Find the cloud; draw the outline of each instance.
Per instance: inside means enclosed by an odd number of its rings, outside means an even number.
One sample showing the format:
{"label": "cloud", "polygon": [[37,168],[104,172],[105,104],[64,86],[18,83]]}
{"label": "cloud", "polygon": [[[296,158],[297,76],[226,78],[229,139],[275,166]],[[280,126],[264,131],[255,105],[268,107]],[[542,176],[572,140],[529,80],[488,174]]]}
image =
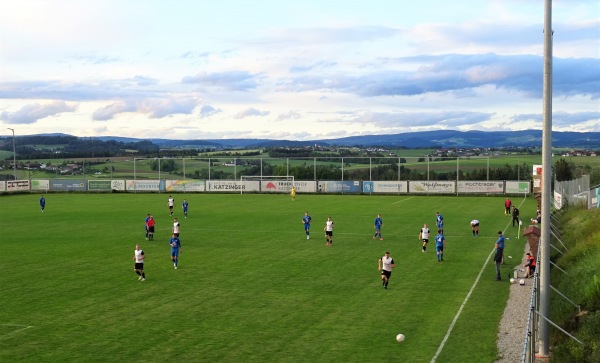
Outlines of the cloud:
{"label": "cloud", "polygon": [[298,111],[294,110],[292,111],[290,111],[284,114],[280,114],[276,117],[276,121],[282,121],[292,119],[297,119],[301,118],[301,114]]}
{"label": "cloud", "polygon": [[9,112],[5,111],[0,114],[0,119],[5,121],[10,124],[31,124],[36,122],[41,119],[51,116],[58,115],[65,112],[73,112],[76,110],[76,106],[62,101],[56,101],[43,104],[35,103],[26,105],[14,112]]}
{"label": "cloud", "polygon": [[257,109],[253,108],[249,108],[235,115],[235,119],[242,119],[242,118],[258,116],[260,117],[269,115],[271,111],[261,111]]}
{"label": "cloud", "polygon": [[198,74],[194,76],[187,76],[183,78],[181,82],[184,84],[194,84],[206,87],[216,87],[234,91],[246,91],[254,89],[258,86],[259,80],[265,76],[258,74],[253,74],[246,71],[240,70],[238,71],[234,71]]}
{"label": "cloud", "polygon": [[112,119],[118,114],[128,112],[135,112],[145,114],[152,118],[162,118],[176,114],[192,114],[198,102],[195,98],[187,97],[172,97],[168,98],[153,99],[118,101],[96,110],[92,115],[92,119],[98,121],[103,121]]}
{"label": "cloud", "polygon": [[444,128],[477,124],[489,120],[493,114],[488,113],[464,111],[442,112],[382,112],[358,111],[345,119],[345,122],[368,124],[375,126],[382,129],[393,128],[416,128],[434,125],[440,128]]}
{"label": "cloud", "polygon": [[82,80],[78,82],[68,82],[57,80],[39,80],[0,82],[0,99],[45,99],[72,101],[90,101],[120,99],[136,97],[156,97],[167,92],[164,85],[156,89],[158,82],[156,79],[137,75],[130,78],[122,79],[90,80]]}
{"label": "cloud", "polygon": [[202,105],[199,114],[200,118],[207,118],[218,113],[222,112],[222,110],[214,107],[210,105]]}
{"label": "cloud", "polygon": [[[289,78],[279,83],[282,89],[292,92],[327,91],[351,93],[364,97],[389,96],[412,96],[430,93],[451,92],[476,89],[485,85],[520,92],[529,97],[541,97],[543,60],[541,56],[527,55],[499,55],[490,53],[478,55],[452,54],[440,55],[423,55],[396,59],[397,64],[415,68],[407,71],[394,70],[373,72],[357,76],[342,74],[308,75]],[[597,59],[585,58],[574,59],[554,58],[554,95],[561,96],[587,95],[597,99],[600,95],[600,75],[597,64]]]}
{"label": "cloud", "polygon": [[119,101],[103,107],[94,111],[92,115],[92,119],[96,121],[104,121],[112,119],[116,115],[120,113],[128,112],[132,112],[136,111],[136,105],[121,101]]}

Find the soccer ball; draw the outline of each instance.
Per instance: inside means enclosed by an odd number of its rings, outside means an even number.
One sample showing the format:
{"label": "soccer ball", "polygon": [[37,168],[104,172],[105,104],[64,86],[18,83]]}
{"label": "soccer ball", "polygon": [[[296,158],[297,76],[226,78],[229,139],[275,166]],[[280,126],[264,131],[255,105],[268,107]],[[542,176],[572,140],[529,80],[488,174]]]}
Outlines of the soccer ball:
{"label": "soccer ball", "polygon": [[399,334],[396,336],[396,340],[399,342],[403,342],[405,340],[405,336],[403,334]]}
{"label": "soccer ball", "polygon": [[515,282],[515,279],[514,278],[510,278],[510,280],[509,280],[511,284]]}
{"label": "soccer ball", "polygon": [[524,279],[520,279],[519,282],[520,285],[523,286],[525,285],[525,280]]}

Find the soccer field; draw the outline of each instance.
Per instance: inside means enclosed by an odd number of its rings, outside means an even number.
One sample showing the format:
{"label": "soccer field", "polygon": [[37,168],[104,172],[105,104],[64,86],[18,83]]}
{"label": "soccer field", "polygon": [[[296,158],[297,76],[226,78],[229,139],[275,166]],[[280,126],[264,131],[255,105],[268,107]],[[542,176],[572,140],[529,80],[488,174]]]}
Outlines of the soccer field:
{"label": "soccer field", "polygon": [[[293,203],[288,195],[188,194],[175,196],[175,215],[181,222],[182,253],[177,271],[171,263],[169,240],[172,221],[167,208],[168,194],[46,194],[46,212],[40,213],[37,194],[0,196],[0,361],[43,362],[368,362],[380,361],[427,362],[493,362],[496,357],[497,328],[508,296],[509,283],[493,281],[495,273],[491,256],[498,230],[506,231],[507,244],[503,278],[520,262],[526,238],[516,239],[517,233],[503,213],[504,197],[298,195]],[[443,262],[437,263],[433,241],[436,210],[444,215],[447,244]],[[376,262],[388,249],[396,264],[387,290],[382,288]],[[141,282],[133,271],[133,250],[138,242],[146,253],[146,281]],[[519,205],[524,223],[536,212],[535,199],[514,197],[513,204]],[[143,223],[147,213],[153,214],[157,222],[154,241],[145,241]],[[424,222],[433,230],[427,253],[422,253],[418,233]],[[335,223],[333,247],[326,247],[323,228],[329,215]],[[378,213],[382,213],[384,241],[373,240],[373,222]],[[301,220],[306,210],[312,217],[311,239],[307,241]],[[469,222],[475,218],[481,221],[480,237],[472,237]],[[180,206],[184,196],[190,203],[189,217],[184,219]],[[394,339],[399,332],[407,337],[401,344]]]}

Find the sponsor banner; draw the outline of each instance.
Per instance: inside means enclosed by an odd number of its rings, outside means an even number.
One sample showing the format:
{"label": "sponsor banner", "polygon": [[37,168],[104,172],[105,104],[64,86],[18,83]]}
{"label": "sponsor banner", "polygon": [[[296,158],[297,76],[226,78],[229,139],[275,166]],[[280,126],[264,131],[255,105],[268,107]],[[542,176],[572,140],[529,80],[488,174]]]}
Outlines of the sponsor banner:
{"label": "sponsor banner", "polygon": [[111,183],[111,189],[115,191],[125,191],[126,189],[126,181],[124,180],[112,180]]}
{"label": "sponsor banner", "polygon": [[589,203],[589,209],[599,209],[600,207],[600,187],[596,187],[596,188],[591,189],[589,193],[590,194]]}
{"label": "sponsor banner", "polygon": [[134,191],[153,192],[157,192],[161,191],[161,185],[164,185],[164,182],[161,180],[126,180],[125,182],[127,191]]}
{"label": "sponsor banner", "polygon": [[260,181],[256,180],[247,181],[227,180],[206,180],[207,191],[212,192],[260,192]]}
{"label": "sponsor banner", "polygon": [[456,182],[452,181],[409,181],[409,192],[418,194],[421,193],[446,194],[452,194],[456,192]]}
{"label": "sponsor banner", "polygon": [[49,190],[54,191],[86,191],[87,181],[84,179],[51,179],[50,182]]}
{"label": "sponsor banner", "polygon": [[408,193],[408,181],[363,181],[363,193]]}
{"label": "sponsor banner", "polygon": [[500,194],[504,193],[504,181],[457,181],[457,193],[496,193]]}
{"label": "sponsor banner", "polygon": [[294,185],[296,189],[296,192],[303,193],[315,193],[316,191],[316,181],[296,181],[295,180]]}
{"label": "sponsor banner", "polygon": [[554,192],[554,207],[555,209],[560,210],[562,207],[563,206],[562,201],[562,195],[559,193],[555,191]]}
{"label": "sponsor banner", "polygon": [[166,180],[165,187],[166,185],[166,191],[173,192],[205,192],[205,180],[200,181],[196,180]]}
{"label": "sponsor banner", "polygon": [[328,193],[361,193],[361,181],[318,181],[318,188],[319,192]]}
{"label": "sponsor banner", "polygon": [[17,180],[15,181],[6,181],[6,191],[10,192],[19,191],[29,191],[30,189],[30,181],[28,180]]}
{"label": "sponsor banner", "polygon": [[260,188],[261,192],[285,193],[289,192],[294,184],[292,180],[276,180],[273,179],[269,180],[260,180]]}
{"label": "sponsor banner", "polygon": [[0,192],[2,192],[6,191],[6,182],[4,181],[0,181]]}
{"label": "sponsor banner", "polygon": [[35,180],[31,180],[31,190],[34,191],[48,191],[50,183],[49,180],[37,180],[33,179]]}
{"label": "sponsor banner", "polygon": [[505,184],[505,193],[508,194],[518,194],[522,193],[529,194],[530,192],[530,183],[527,181],[506,181]]}
{"label": "sponsor banner", "polygon": [[289,193],[293,185],[298,193],[312,193],[316,192],[316,181],[302,181],[280,180],[260,180],[260,191],[263,193],[267,193],[271,192],[276,193]]}
{"label": "sponsor banner", "polygon": [[542,191],[542,176],[540,175],[534,175],[533,178],[533,192],[536,193],[541,193]]}
{"label": "sponsor banner", "polygon": [[109,180],[88,180],[88,191],[110,191],[112,190],[111,185],[111,181]]}

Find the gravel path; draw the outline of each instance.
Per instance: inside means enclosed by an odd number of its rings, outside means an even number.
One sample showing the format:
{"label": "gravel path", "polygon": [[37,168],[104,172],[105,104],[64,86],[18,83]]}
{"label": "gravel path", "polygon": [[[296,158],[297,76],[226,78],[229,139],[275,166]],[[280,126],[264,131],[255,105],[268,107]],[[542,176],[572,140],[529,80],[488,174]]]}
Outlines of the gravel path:
{"label": "gravel path", "polygon": [[[533,279],[525,279],[525,286],[520,286],[518,282],[511,284],[509,298],[499,326],[498,337],[498,347],[500,358],[494,363],[517,363],[521,361],[526,334],[527,316],[528,318]],[[515,266],[515,268],[521,268],[525,261],[524,257],[519,266]],[[529,245],[525,244],[525,252],[529,252]],[[525,272],[520,272],[519,277],[523,276]]]}

